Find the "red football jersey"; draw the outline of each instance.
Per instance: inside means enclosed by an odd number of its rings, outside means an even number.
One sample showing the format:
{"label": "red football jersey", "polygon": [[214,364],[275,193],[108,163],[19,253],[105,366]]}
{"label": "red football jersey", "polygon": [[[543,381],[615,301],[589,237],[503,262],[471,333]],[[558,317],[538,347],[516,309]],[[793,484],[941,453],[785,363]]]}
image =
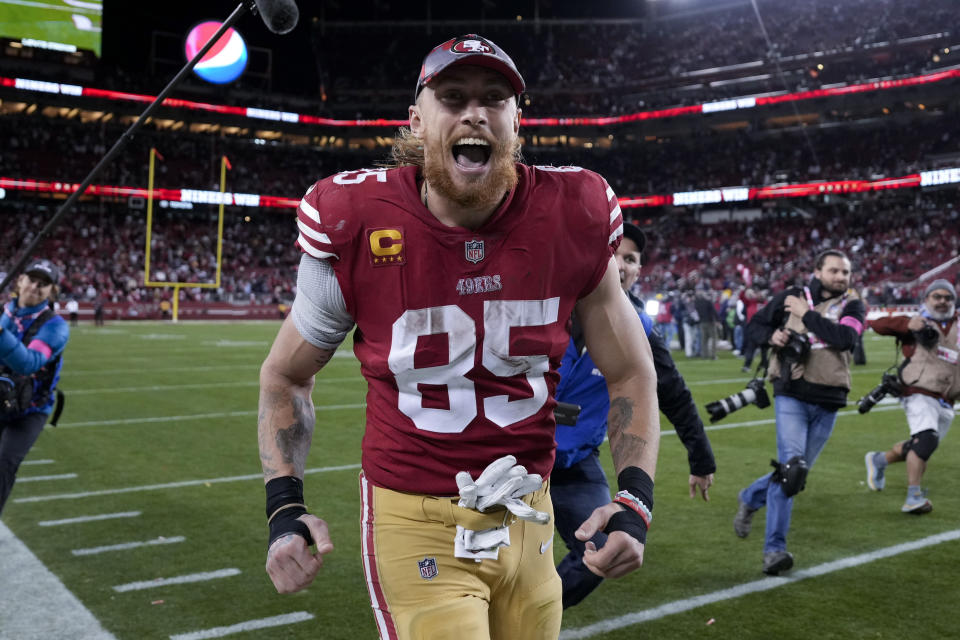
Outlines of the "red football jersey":
{"label": "red football jersey", "polygon": [[357,324],[353,346],[368,384],[366,428],[362,446],[362,467],[369,482],[393,490],[434,495],[457,495],[455,474],[466,469],[475,477],[492,461],[510,453],[531,472],[548,476],[553,464],[554,446],[553,392],[559,379],[557,369],[569,341],[568,321],[576,301],[591,292],[599,282],[622,235],[622,217],[613,192],[600,175],[575,167],[533,167],[517,164],[519,183],[495,213],[477,230],[442,225],[421,202],[417,167],[343,172],[314,184],[303,199],[298,210],[299,248],[315,257],[331,261],[348,309]]}

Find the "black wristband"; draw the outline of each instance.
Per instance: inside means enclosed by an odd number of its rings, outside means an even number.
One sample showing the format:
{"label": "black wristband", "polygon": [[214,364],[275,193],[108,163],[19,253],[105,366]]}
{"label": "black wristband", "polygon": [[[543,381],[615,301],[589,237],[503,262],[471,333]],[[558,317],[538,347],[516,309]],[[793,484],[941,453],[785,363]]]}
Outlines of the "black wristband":
{"label": "black wristband", "polygon": [[641,500],[648,510],[652,513],[654,505],[654,483],[652,479],[643,469],[633,466],[628,466],[621,471],[618,475],[618,487],[620,491],[627,491],[637,498]]}
{"label": "black wristband", "polygon": [[647,524],[639,514],[631,509],[625,507],[610,518],[604,532],[609,535],[614,531],[622,531],[634,538],[642,544],[645,544],[648,528]]}
{"label": "black wristband", "polygon": [[623,531],[644,545],[646,541],[646,535],[652,520],[653,496],[653,481],[647,473],[638,467],[630,466],[622,470],[618,476],[618,486],[620,490],[614,501],[620,503],[623,509],[611,517],[605,529],[608,535],[614,531]]}
{"label": "black wristband", "polygon": [[266,513],[268,520],[269,534],[268,547],[277,539],[288,534],[299,535],[305,539],[310,546],[314,543],[308,527],[297,518],[307,512],[303,496],[303,484],[300,479],[292,476],[285,476],[270,480],[266,484]]}

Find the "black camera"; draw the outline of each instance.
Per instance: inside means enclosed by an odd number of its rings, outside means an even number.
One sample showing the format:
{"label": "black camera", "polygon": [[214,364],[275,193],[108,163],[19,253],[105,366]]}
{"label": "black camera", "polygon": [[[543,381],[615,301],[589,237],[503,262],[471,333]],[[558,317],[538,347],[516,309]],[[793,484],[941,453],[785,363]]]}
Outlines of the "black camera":
{"label": "black camera", "polygon": [[940,335],[934,327],[926,325],[918,331],[913,332],[915,336],[917,343],[921,346],[927,349],[934,349],[939,343],[940,339]]}
{"label": "black camera", "polygon": [[26,376],[22,376],[0,372],[0,416],[17,416],[30,407],[33,395],[32,379]]}
{"label": "black camera", "polygon": [[810,344],[805,334],[801,334],[791,329],[787,329],[788,336],[787,343],[779,349],[778,354],[784,362],[791,363],[796,363],[802,361],[806,356],[810,349]]}
{"label": "black camera", "polygon": [[713,423],[751,403],[762,409],[770,407],[770,400],[765,388],[763,378],[753,378],[747,385],[745,389],[726,398],[706,404],[706,409],[710,415],[710,422]]}
{"label": "black camera", "polygon": [[553,411],[556,423],[562,425],[575,426],[581,410],[580,406],[575,404],[558,401],[556,406]]}
{"label": "black camera", "polygon": [[858,400],[858,409],[859,413],[864,414],[868,412],[881,400],[888,395],[898,397],[902,394],[903,386],[898,374],[885,373],[882,377],[881,383],[867,394]]}

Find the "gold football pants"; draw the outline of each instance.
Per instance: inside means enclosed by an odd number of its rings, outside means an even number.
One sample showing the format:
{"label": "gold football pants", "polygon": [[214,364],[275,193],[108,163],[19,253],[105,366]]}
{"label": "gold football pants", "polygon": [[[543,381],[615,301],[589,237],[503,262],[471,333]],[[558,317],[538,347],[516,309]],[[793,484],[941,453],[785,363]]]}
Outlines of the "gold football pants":
{"label": "gold football pants", "polygon": [[[397,492],[371,485],[361,472],[363,567],[381,640],[557,640],[562,615],[561,582],[555,568],[551,543],[554,535],[553,510],[547,484],[524,498],[533,508],[550,513],[550,523],[541,525],[518,520],[504,509],[484,514],[455,506],[459,498],[441,498]],[[468,529],[481,530],[502,525],[510,522],[510,547],[501,547],[496,561],[455,558],[454,541],[458,524]]]}

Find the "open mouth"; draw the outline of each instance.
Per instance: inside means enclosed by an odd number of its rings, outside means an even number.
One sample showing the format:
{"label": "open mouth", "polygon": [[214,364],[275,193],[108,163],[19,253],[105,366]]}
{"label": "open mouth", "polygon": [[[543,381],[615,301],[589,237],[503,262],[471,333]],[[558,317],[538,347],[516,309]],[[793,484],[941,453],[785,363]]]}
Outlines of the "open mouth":
{"label": "open mouth", "polygon": [[487,141],[480,138],[470,137],[465,137],[459,139],[452,147],[452,151],[453,157],[456,163],[461,169],[468,170],[479,170],[486,166],[491,156],[491,146]]}

